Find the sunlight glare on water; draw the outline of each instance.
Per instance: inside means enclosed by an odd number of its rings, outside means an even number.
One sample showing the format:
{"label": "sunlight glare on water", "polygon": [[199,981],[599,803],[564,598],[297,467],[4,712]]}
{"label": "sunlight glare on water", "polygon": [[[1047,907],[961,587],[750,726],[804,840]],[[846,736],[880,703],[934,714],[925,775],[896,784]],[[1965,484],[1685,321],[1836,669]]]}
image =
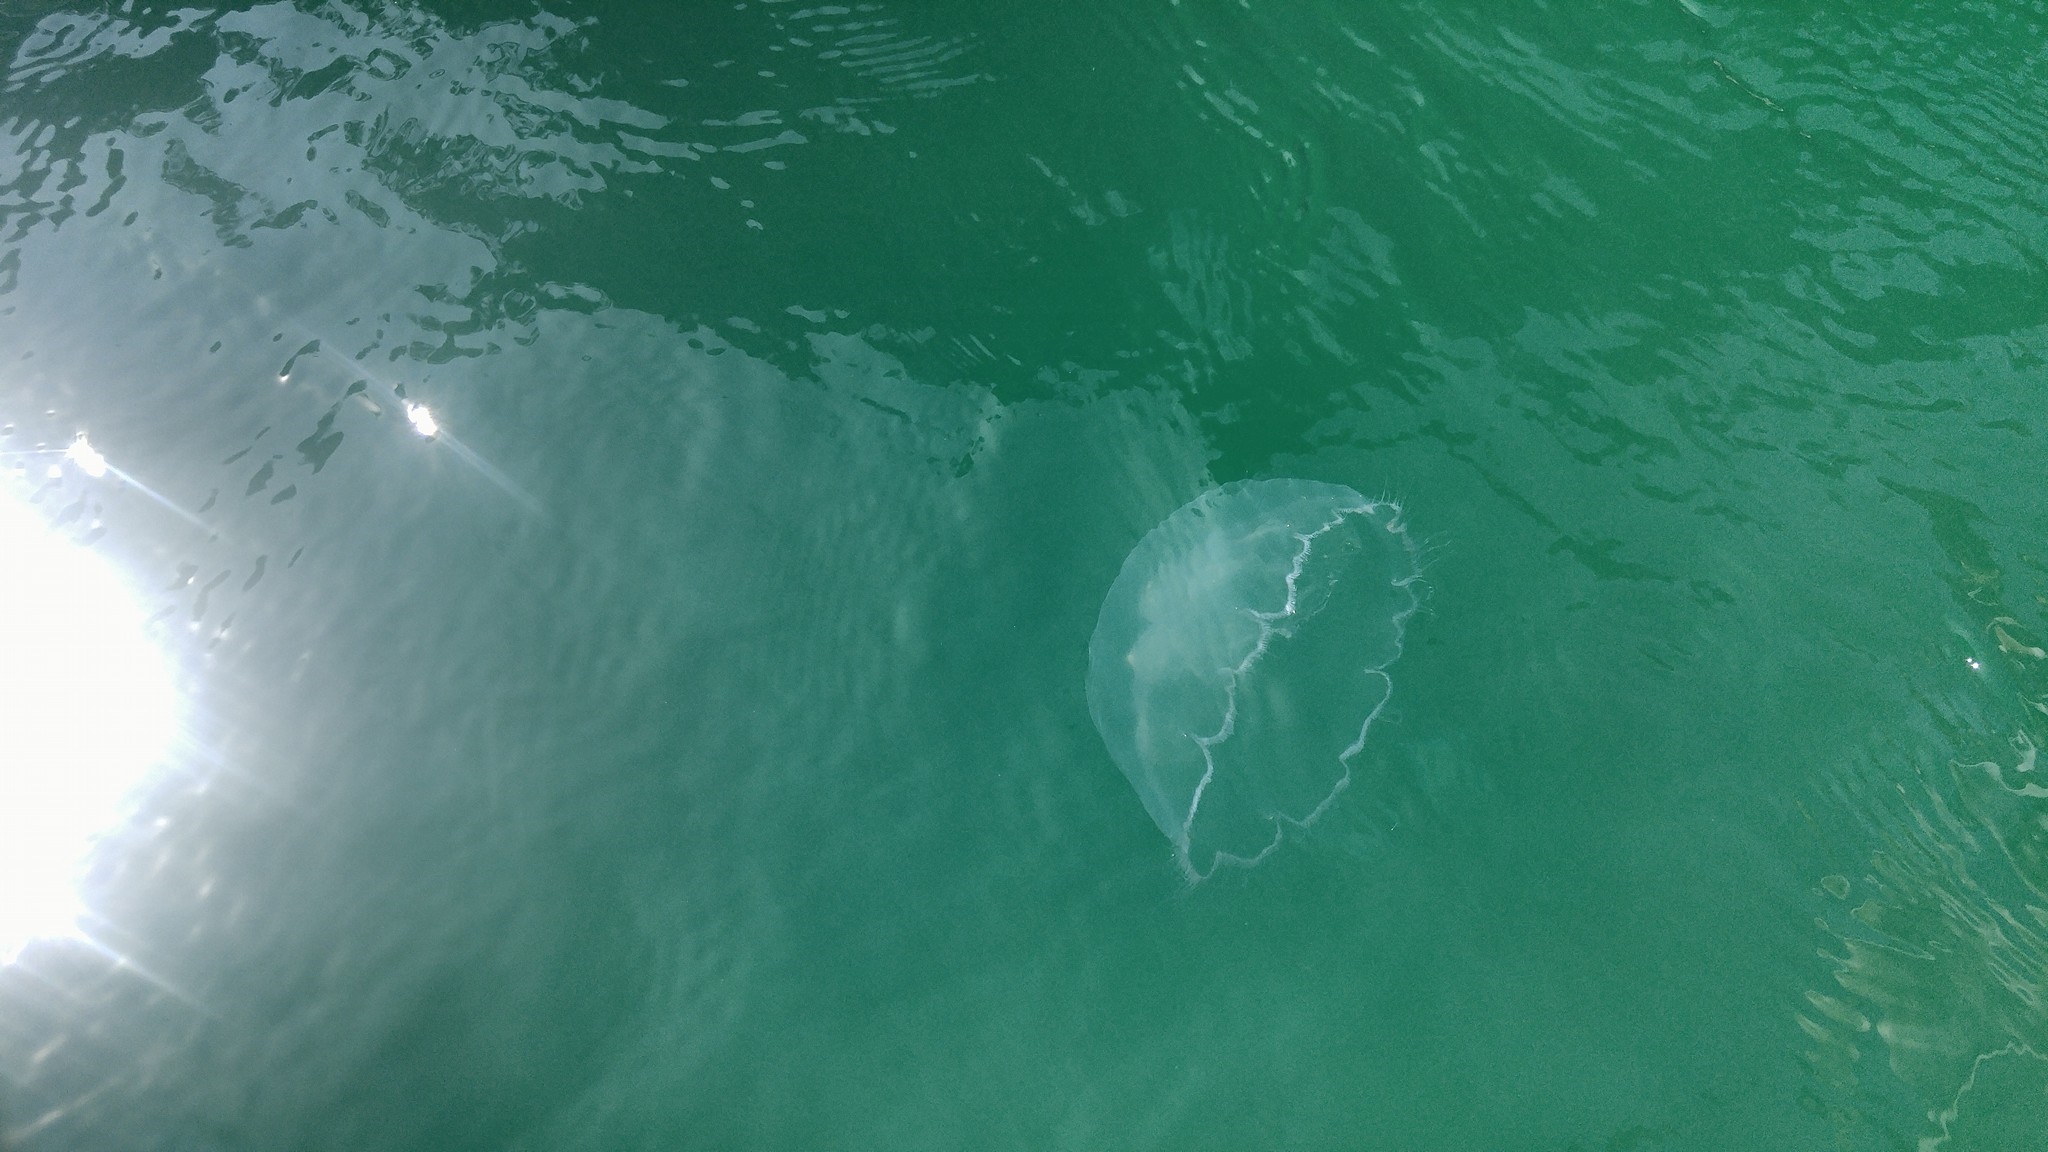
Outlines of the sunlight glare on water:
{"label": "sunlight glare on water", "polygon": [[147,636],[143,614],[119,575],[103,558],[55,533],[12,493],[0,492],[0,741],[0,964],[12,962],[32,939],[73,934],[83,909],[75,883],[95,840],[118,825],[126,800],[164,753],[176,727],[176,700],[168,662]]}

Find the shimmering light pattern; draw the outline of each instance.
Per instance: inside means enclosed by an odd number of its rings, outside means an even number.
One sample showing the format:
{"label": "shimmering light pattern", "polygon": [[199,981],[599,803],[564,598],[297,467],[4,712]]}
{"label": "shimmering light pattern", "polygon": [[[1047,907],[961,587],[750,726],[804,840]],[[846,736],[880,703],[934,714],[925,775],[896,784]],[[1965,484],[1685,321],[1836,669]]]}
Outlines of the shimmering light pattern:
{"label": "shimmering light pattern", "polygon": [[[115,826],[133,789],[162,756],[176,727],[173,679],[164,656],[146,637],[143,612],[109,563],[52,531],[10,493],[0,492],[0,964],[12,962],[31,939],[75,934],[82,909],[76,885],[86,857],[96,840]],[[106,464],[81,438],[66,455],[92,475],[84,456]]]}

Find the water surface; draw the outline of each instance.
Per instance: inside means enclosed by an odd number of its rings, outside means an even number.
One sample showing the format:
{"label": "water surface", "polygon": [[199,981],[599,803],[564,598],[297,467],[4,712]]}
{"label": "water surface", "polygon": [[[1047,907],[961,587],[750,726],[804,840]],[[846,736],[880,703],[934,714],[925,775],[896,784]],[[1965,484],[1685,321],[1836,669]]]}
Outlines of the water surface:
{"label": "water surface", "polygon": [[[0,10],[0,493],[125,575],[175,676],[181,733],[99,839],[78,886],[80,930],[31,941],[0,975],[0,1143],[28,1149],[1233,1148],[1448,1149],[2015,1148],[2048,1135],[2048,854],[2033,750],[2048,739],[2044,259],[2048,259],[2042,5],[1716,7],[1682,0],[1602,8],[1176,2],[923,6],[752,2],[713,7],[265,4],[220,11],[29,2]],[[1191,887],[1091,725],[1083,687],[1097,608],[1135,543],[1212,485],[1284,475],[1398,498],[1428,551],[1427,594],[1333,833]],[[80,704],[80,727],[122,722],[113,698]],[[0,738],[19,775],[63,770]],[[61,455],[82,433],[112,471]]]}

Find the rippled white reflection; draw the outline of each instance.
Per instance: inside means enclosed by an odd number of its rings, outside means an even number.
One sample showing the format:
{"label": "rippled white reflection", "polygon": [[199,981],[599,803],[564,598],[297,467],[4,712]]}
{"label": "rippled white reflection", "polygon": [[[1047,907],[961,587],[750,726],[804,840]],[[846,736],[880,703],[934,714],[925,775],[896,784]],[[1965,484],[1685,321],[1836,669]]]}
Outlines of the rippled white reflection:
{"label": "rippled white reflection", "polygon": [[[76,885],[93,841],[114,826],[135,786],[163,755],[175,730],[175,695],[167,660],[145,635],[144,613],[108,562],[57,534],[10,493],[0,490],[0,964],[11,962],[31,939],[75,934],[82,909]],[[75,445],[101,460],[82,439]]]}

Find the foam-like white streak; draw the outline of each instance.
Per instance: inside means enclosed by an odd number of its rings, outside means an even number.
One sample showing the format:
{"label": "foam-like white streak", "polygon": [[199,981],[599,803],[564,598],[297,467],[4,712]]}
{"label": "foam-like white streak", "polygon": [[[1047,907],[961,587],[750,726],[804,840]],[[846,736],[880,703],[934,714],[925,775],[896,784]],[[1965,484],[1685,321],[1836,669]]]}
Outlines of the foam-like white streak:
{"label": "foam-like white streak", "polygon": [[1204,796],[1216,772],[1213,748],[1229,740],[1235,728],[1238,685],[1266,653],[1278,622],[1292,617],[1298,609],[1298,583],[1313,550],[1315,540],[1355,515],[1372,515],[1386,508],[1392,511],[1381,527],[1400,538],[1411,559],[1417,558],[1417,547],[1405,531],[1400,503],[1390,500],[1368,500],[1364,504],[1336,509],[1334,517],[1310,533],[1294,533],[1300,545],[1285,581],[1287,595],[1281,608],[1272,612],[1244,609],[1261,625],[1258,643],[1230,673],[1225,690],[1225,713],[1218,731],[1208,737],[1188,734],[1203,756],[1205,770],[1194,790],[1176,844],[1178,864],[1191,886],[1205,880],[1224,864],[1245,868],[1255,867],[1281,845],[1288,825],[1304,830],[1314,825],[1351,783],[1350,760],[1362,750],[1371,727],[1391,699],[1394,684],[1387,670],[1402,654],[1407,621],[1420,609],[1421,600],[1412,587],[1420,578],[1419,570],[1391,581],[1391,586],[1409,591],[1410,605],[1392,618],[1394,634],[1392,653],[1379,663],[1360,670],[1367,675],[1378,676],[1386,686],[1383,696],[1364,718],[1357,737],[1338,757],[1344,771],[1326,796],[1307,815],[1297,818],[1276,811],[1263,814],[1274,823],[1274,838],[1255,855],[1245,856],[1220,850],[1213,851],[1207,871],[1198,869],[1191,857],[1192,830]]}

